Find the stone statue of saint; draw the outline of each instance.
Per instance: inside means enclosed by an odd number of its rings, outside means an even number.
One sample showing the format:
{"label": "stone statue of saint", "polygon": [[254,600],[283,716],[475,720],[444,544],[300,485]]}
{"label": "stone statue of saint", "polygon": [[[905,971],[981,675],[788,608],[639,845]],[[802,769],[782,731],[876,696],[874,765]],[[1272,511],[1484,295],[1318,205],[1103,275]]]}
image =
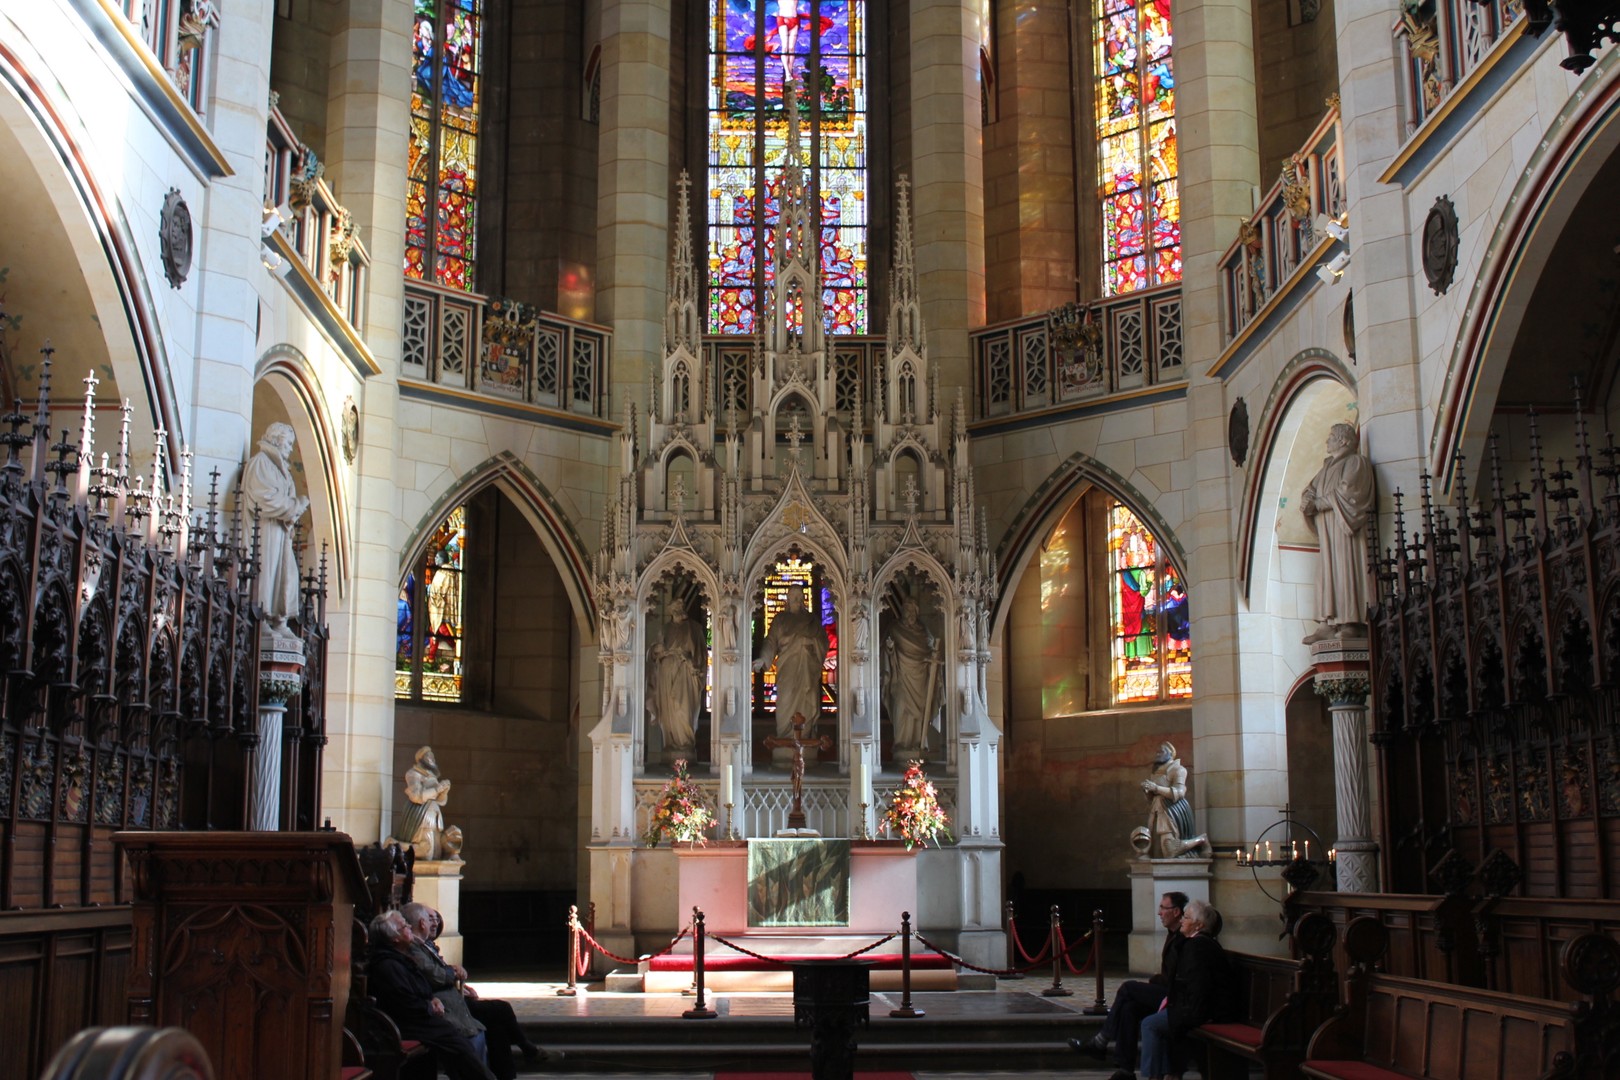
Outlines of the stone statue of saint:
{"label": "stone statue of saint", "polygon": [[1149,802],[1149,820],[1147,826],[1138,826],[1132,835],[1133,846],[1148,858],[1174,858],[1209,854],[1210,846],[1207,836],[1195,835],[1192,809],[1186,797],[1187,769],[1178,759],[1174,745],[1167,741],[1161,744],[1151,776],[1141,782],[1141,787]]}
{"label": "stone statue of saint", "polygon": [[890,626],[883,642],[884,701],[893,727],[894,754],[897,759],[919,758],[927,748],[929,729],[940,705],[939,684],[940,659],[938,639],[920,619],[920,606],[915,599],[908,597],[901,601],[899,619]]}
{"label": "stone statue of saint", "polygon": [[690,619],[685,603],[671,603],[662,639],[650,647],[648,655],[648,713],[662,731],[665,751],[689,752],[695,745],[696,723],[703,704],[706,662],[706,647],[702,626]]}
{"label": "stone statue of saint", "polygon": [[1316,614],[1321,625],[1304,639],[1306,645],[1343,634],[1364,632],[1367,604],[1366,579],[1367,573],[1366,528],[1368,511],[1374,506],[1374,469],[1369,459],[1359,451],[1357,432],[1351,424],[1342,423],[1332,426],[1326,441],[1328,456],[1301,496],[1301,511],[1320,544]]}
{"label": "stone statue of saint", "polygon": [[309,498],[298,495],[292,478],[289,458],[296,439],[293,430],[287,423],[275,422],[266,428],[259,442],[260,450],[246,463],[241,487],[251,512],[257,510],[260,532],[260,564],[255,596],[274,628],[284,628],[289,617],[297,614],[299,607],[300,572],[293,541],[297,523],[308,508]]}
{"label": "stone statue of saint", "polygon": [[764,641],[762,655],[752,664],[755,672],[763,671],[774,661],[777,668],[775,725],[778,738],[791,736],[794,714],[802,714],[809,731],[813,733],[820,716],[823,664],[830,645],[825,630],[818,618],[804,608],[801,588],[795,587],[787,591],[786,607],[775,616]]}
{"label": "stone statue of saint", "polygon": [[404,774],[404,791],[409,803],[405,811],[401,831],[402,838],[411,845],[418,860],[439,860],[445,855],[445,828],[442,808],[448,799],[452,782],[441,777],[431,746],[423,746],[416,751],[414,764]]}

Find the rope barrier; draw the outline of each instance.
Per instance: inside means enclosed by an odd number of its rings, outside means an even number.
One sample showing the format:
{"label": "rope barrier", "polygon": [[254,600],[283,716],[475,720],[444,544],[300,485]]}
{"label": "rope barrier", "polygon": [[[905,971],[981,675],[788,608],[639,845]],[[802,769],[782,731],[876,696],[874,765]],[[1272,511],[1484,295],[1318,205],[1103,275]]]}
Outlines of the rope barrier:
{"label": "rope barrier", "polygon": [[[709,934],[707,939],[724,945],[738,952],[760,961],[785,966],[790,965],[792,961],[766,955],[749,949],[717,934]],[[842,956],[825,958],[846,960],[856,958],[894,939],[899,935],[891,933],[886,936],[878,939],[868,945]]]}
{"label": "rope barrier", "polygon": [[644,954],[636,958],[622,957],[605,948],[584,928],[580,928],[579,932],[582,938],[593,948],[602,954],[619,963],[636,964],[667,954],[691,931],[692,927],[690,923],[672,939],[668,945],[656,952]]}
{"label": "rope barrier", "polygon": [[1015,921],[1009,917],[1008,924],[1012,940],[1018,952],[1025,962],[1033,966],[1042,963],[1048,958],[1051,942],[1050,935],[1044,944],[1040,953],[1032,957],[1024,947],[1019,937]]}
{"label": "rope barrier", "polygon": [[[1047,962],[1043,958],[1027,966],[1002,969],[983,967],[974,964],[927,939],[919,932],[914,932],[913,936],[928,950],[942,956],[953,963],[979,973],[1003,977],[1015,974],[1024,975]],[[1043,949],[1042,958],[1047,954]]]}
{"label": "rope barrier", "polygon": [[[1071,958],[1074,949],[1083,943],[1089,942],[1093,935],[1089,931],[1070,946],[1060,953],[1063,963],[1071,973],[1078,976],[1089,970],[1096,956],[1097,952],[1093,951],[1084,964],[1077,968]],[[1057,942],[1061,945],[1064,939],[1060,927],[1057,934]]]}

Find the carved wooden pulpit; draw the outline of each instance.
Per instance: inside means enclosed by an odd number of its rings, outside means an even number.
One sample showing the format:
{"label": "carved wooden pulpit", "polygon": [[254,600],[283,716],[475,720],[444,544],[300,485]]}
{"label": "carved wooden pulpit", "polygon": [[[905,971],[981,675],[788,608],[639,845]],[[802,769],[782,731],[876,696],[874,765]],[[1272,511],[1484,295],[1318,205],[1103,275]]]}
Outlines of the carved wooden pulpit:
{"label": "carved wooden pulpit", "polygon": [[185,1028],[204,1046],[219,1077],[252,1077],[256,1080],[299,1080],[339,1076],[343,1021],[350,990],[354,910],[365,889],[350,837],[336,832],[120,832],[114,838],[126,861],[133,895],[133,956],[127,993],[130,1023]]}

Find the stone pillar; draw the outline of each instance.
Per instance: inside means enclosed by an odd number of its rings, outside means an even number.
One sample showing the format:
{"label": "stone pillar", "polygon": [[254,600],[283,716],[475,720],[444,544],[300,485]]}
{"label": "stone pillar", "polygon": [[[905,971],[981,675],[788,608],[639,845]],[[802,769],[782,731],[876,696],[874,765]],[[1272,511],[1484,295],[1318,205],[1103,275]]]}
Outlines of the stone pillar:
{"label": "stone pillar", "polygon": [[287,702],[301,690],[305,655],[301,640],[291,634],[266,626],[261,630],[266,640],[260,654],[259,687],[258,745],[252,760],[253,773],[250,780],[248,829],[255,831],[278,831],[280,823],[283,726]]}
{"label": "stone pillar", "polygon": [[644,400],[646,363],[662,354],[668,263],[671,0],[603,0],[601,7],[601,109],[598,135],[597,318],[615,329],[610,405],[618,413],[624,401]]}
{"label": "stone pillar", "polygon": [[1314,643],[1311,649],[1315,669],[1314,680],[1316,692],[1328,701],[1333,726],[1337,812],[1337,887],[1340,892],[1379,892],[1378,848],[1372,833],[1368,777],[1367,701],[1370,691],[1369,643],[1365,640],[1335,639]]}
{"label": "stone pillar", "polygon": [[981,8],[979,0],[916,0],[911,4],[912,172],[916,263],[931,357],[945,389],[971,386],[970,329],[985,323],[985,246],[981,111],[978,79]]}

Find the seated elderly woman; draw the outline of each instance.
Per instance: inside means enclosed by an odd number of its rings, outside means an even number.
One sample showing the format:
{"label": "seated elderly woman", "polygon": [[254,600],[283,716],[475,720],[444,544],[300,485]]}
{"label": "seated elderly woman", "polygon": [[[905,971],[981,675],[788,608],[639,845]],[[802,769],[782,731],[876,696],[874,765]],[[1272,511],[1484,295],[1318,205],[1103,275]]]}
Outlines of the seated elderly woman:
{"label": "seated elderly woman", "polygon": [[1210,930],[1219,928],[1220,916],[1211,906],[1200,900],[1191,900],[1185,908],[1179,930],[1184,939],[1164,1008],[1142,1021],[1140,1043],[1142,1073],[1151,1080],[1181,1080],[1189,1052],[1188,1035],[1195,1028],[1216,1018],[1218,998],[1228,984],[1224,951]]}

